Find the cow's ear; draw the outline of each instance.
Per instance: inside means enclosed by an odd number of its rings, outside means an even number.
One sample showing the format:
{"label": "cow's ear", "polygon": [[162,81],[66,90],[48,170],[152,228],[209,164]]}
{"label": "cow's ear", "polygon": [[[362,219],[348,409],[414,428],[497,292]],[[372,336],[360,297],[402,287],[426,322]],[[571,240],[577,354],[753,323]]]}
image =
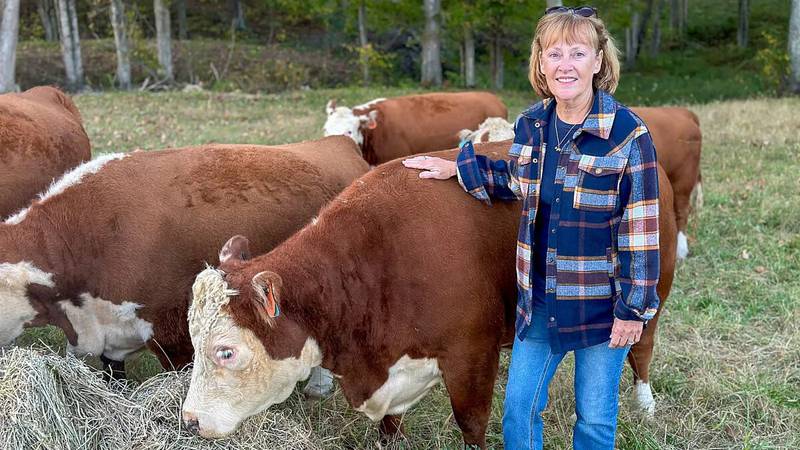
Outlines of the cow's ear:
{"label": "cow's ear", "polygon": [[220,264],[226,263],[230,261],[243,261],[251,258],[251,254],[249,248],[249,241],[246,237],[239,235],[235,235],[229,239],[219,252],[219,258]]}
{"label": "cow's ear", "polygon": [[256,308],[263,320],[271,325],[274,324],[274,319],[280,315],[280,308],[279,304],[280,292],[282,285],[282,280],[278,274],[270,271],[265,271],[259,273],[252,278],[252,285],[256,295],[252,297]]}
{"label": "cow's ear", "polygon": [[377,120],[378,114],[378,110],[372,110],[366,116],[362,116],[362,121],[366,122],[366,127],[371,130],[377,128],[378,125]]}
{"label": "cow's ear", "polygon": [[329,116],[331,114],[335,111],[336,105],[336,99],[332,99],[327,102],[326,107],[326,112]]}

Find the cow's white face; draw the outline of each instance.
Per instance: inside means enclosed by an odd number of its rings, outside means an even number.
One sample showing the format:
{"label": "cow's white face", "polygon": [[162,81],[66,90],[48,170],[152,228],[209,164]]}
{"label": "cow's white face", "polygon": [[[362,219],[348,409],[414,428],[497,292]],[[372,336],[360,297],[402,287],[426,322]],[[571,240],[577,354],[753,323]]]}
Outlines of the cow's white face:
{"label": "cow's white face", "polygon": [[189,315],[190,332],[195,350],[191,382],[183,408],[183,418],[187,426],[207,438],[217,438],[232,434],[243,420],[266,409],[271,405],[285,401],[291,394],[297,382],[308,378],[311,368],[321,363],[321,353],[314,339],[308,338],[298,357],[276,359],[271,357],[258,337],[250,330],[237,325],[224,307],[228,302],[231,293],[220,272],[209,268],[199,275],[194,286],[194,299]]}
{"label": "cow's white face", "polygon": [[375,128],[377,125],[377,118],[378,112],[374,109],[367,114],[359,115],[355,115],[352,108],[344,107],[335,107],[330,101],[325,109],[328,115],[324,127],[324,136],[339,135],[347,136],[354,140],[359,147],[362,147],[364,140],[363,129],[368,128]]}
{"label": "cow's white face", "polygon": [[35,318],[37,313],[27,295],[27,287],[32,284],[39,284],[49,287],[53,287],[52,274],[44,272],[28,262],[0,264],[0,346],[10,345],[23,332],[24,326]]}

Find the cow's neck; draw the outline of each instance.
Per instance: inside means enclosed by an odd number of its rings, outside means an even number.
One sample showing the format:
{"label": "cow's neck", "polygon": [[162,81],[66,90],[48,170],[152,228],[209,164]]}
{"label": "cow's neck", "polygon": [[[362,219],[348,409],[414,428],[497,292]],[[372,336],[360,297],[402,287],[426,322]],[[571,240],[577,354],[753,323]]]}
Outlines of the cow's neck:
{"label": "cow's neck", "polygon": [[49,271],[51,265],[47,257],[45,235],[42,230],[35,227],[30,226],[26,223],[18,224],[12,224],[0,223],[0,263],[16,263],[24,261],[30,262],[42,270]]}
{"label": "cow's neck", "polygon": [[362,147],[361,145],[362,156],[367,162],[371,166],[375,166],[379,164],[375,151],[374,146],[374,135],[375,131],[372,129],[364,129],[362,132],[363,140]]}
{"label": "cow's neck", "polygon": [[[377,261],[369,261],[379,256],[369,251],[367,231],[362,234],[353,233],[346,242],[337,242],[327,237],[338,235],[317,229],[310,240],[301,233],[291,238],[266,257],[268,262],[260,266],[280,274],[282,281],[281,308],[287,316],[304,328],[317,342],[323,353],[323,367],[335,370],[341,357],[347,357],[346,352],[354,347],[348,342],[357,332],[356,327],[369,327],[368,321],[375,313],[369,309],[380,302],[380,276],[376,275],[382,265]],[[375,267],[374,273],[367,273],[364,267]]]}

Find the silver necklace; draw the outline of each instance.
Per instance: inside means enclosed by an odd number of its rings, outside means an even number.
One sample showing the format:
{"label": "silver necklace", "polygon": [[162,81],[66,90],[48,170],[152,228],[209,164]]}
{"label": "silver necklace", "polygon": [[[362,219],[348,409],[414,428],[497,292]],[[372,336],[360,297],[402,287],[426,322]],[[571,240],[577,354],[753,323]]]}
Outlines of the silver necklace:
{"label": "silver necklace", "polygon": [[556,112],[555,116],[554,125],[557,142],[555,148],[556,152],[561,152],[562,146],[567,139],[569,137],[573,130],[578,124],[574,124],[566,134],[563,140],[559,137],[558,126],[558,117]]}

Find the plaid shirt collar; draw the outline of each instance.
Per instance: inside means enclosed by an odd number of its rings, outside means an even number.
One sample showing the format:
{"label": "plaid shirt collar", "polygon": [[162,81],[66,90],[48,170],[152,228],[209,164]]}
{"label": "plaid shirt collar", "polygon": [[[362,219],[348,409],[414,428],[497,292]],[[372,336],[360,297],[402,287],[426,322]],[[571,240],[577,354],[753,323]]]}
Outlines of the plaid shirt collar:
{"label": "plaid shirt collar", "polygon": [[[594,135],[605,140],[610,137],[611,132],[617,110],[617,103],[609,93],[603,90],[598,89],[594,95],[592,107],[590,112],[585,119],[581,128],[576,134],[576,136],[583,131]],[[556,102],[551,98],[547,98],[542,101],[535,104],[523,112],[522,115],[531,119],[538,120],[546,122],[555,106]]]}

